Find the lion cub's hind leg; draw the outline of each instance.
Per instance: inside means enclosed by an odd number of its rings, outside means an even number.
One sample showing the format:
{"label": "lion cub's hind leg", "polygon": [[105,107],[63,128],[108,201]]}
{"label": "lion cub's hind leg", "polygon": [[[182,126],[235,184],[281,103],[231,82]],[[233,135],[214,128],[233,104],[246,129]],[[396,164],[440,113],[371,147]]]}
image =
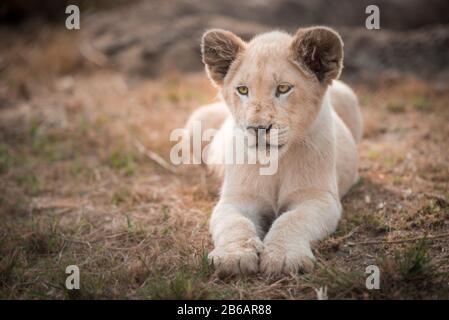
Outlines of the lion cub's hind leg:
{"label": "lion cub's hind leg", "polygon": [[362,137],[363,129],[363,121],[357,97],[351,88],[342,82],[335,79],[329,89],[330,90],[331,102],[334,109],[338,115],[343,121],[350,131],[354,139],[357,144],[359,143]]}

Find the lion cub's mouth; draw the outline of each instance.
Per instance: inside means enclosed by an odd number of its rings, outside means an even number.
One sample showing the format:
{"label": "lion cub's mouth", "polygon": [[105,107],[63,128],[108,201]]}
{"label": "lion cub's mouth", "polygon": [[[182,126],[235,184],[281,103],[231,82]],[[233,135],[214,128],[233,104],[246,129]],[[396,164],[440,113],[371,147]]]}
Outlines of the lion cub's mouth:
{"label": "lion cub's mouth", "polygon": [[280,149],[286,144],[275,145],[269,144],[271,143],[266,142],[263,144],[256,142],[257,143],[250,147],[254,149],[263,149],[261,148],[270,149]]}

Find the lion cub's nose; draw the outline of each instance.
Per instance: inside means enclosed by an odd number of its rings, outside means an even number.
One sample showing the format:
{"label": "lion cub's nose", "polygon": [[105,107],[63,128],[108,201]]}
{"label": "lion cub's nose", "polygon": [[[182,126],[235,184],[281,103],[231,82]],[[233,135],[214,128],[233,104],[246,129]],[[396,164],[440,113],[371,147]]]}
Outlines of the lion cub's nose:
{"label": "lion cub's nose", "polygon": [[266,126],[261,125],[255,126],[248,126],[245,128],[249,131],[255,131],[253,132],[257,137],[259,130],[265,130],[266,133],[270,133],[269,132],[272,127],[272,124],[270,124]]}

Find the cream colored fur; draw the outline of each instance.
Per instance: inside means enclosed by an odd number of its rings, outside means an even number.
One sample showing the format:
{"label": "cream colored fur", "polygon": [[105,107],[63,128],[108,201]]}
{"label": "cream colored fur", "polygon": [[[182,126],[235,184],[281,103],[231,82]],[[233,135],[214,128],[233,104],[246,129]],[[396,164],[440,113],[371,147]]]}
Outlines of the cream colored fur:
{"label": "cream colored fur", "polygon": [[[212,213],[210,227],[215,247],[208,257],[220,275],[255,273],[261,271],[269,275],[310,270],[313,266],[314,256],[310,247],[313,242],[324,238],[336,229],[341,213],[340,199],[358,179],[356,143],[360,141],[362,133],[362,122],[356,96],[350,88],[336,79],[340,73],[343,55],[341,39],[333,30],[322,27],[299,29],[295,37],[279,31],[263,34],[246,43],[232,33],[221,30],[208,31],[203,38],[203,58],[208,74],[219,89],[221,101],[198,109],[188,121],[187,128],[195,121],[201,121],[204,128],[220,128],[207,154],[207,158],[223,158],[222,141],[226,140],[236,127],[244,128],[250,125],[270,124],[284,133],[279,138],[281,144],[278,171],[273,175],[260,175],[257,165],[237,165],[215,166],[215,172],[224,175],[220,198]],[[276,86],[285,81],[293,86],[289,94],[278,97],[274,94]],[[243,84],[249,88],[249,96],[240,97],[234,88]]]}

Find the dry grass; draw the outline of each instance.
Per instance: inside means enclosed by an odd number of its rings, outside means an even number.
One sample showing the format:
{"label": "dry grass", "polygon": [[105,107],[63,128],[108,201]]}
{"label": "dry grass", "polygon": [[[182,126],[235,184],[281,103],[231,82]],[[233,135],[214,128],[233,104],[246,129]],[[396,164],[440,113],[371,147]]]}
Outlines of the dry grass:
{"label": "dry grass", "polygon": [[[257,276],[245,278],[218,279],[208,265],[205,257],[212,247],[207,228],[209,215],[217,196],[208,192],[201,179],[200,168],[182,167],[179,174],[172,174],[138,152],[134,143],[138,139],[149,149],[167,158],[170,149],[169,132],[182,126],[191,111],[198,105],[213,100],[215,93],[203,74],[191,75],[173,74],[164,78],[133,83],[111,70],[81,71],[69,77],[74,67],[85,64],[65,38],[50,34],[50,40],[35,42],[40,46],[28,55],[23,42],[13,41],[3,56],[13,57],[16,49],[26,55],[21,64],[10,58],[8,68],[2,71],[0,86],[0,244],[0,298],[26,298],[175,298],[198,299],[216,298],[281,299],[316,298],[315,288],[328,287],[328,298],[449,298],[449,237],[431,238],[449,232],[449,151],[447,147],[449,111],[449,93],[414,79],[374,79],[373,83],[356,86],[362,105],[366,125],[365,138],[360,146],[362,180],[344,200],[345,213],[336,234],[316,246],[317,264],[314,273],[273,279]],[[66,265],[77,264],[81,271],[81,291],[67,291],[64,287]],[[381,269],[381,290],[370,291],[365,288],[365,266],[376,263]],[[393,241],[428,236],[428,240]],[[52,53],[50,62],[45,59],[44,51]],[[46,80],[38,73],[49,69]]]}

